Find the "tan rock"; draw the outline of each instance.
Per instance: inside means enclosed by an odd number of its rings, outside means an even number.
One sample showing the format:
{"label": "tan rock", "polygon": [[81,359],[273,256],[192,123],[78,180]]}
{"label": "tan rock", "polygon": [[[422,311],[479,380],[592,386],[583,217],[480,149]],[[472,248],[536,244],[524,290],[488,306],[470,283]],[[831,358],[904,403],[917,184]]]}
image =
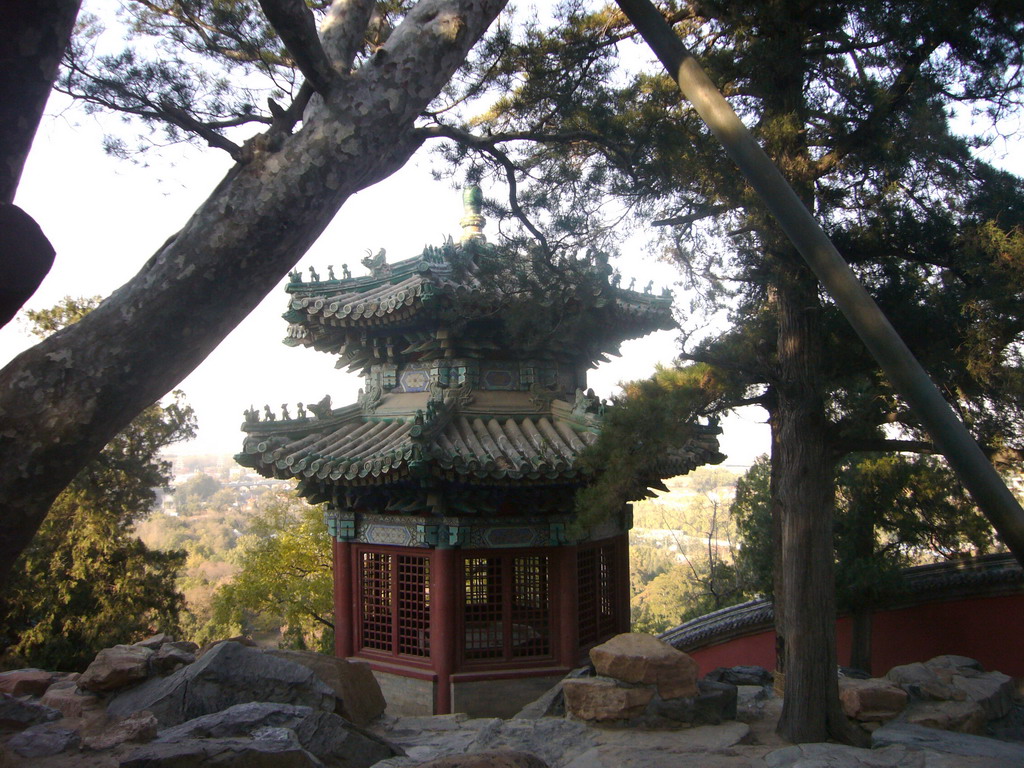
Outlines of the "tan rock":
{"label": "tan rock", "polygon": [[78,680],[78,686],[84,690],[100,693],[116,690],[145,679],[150,676],[150,659],[155,652],[151,649],[141,646],[119,645],[101,650],[93,661]]}
{"label": "tan rock", "polygon": [[969,701],[944,701],[942,702],[923,702],[915,703],[907,707],[902,719],[909,723],[944,730],[981,735],[986,721],[984,708],[979,704]]}
{"label": "tan rock", "polygon": [[54,683],[46,692],[40,701],[44,705],[60,711],[66,718],[80,718],[87,712],[103,708],[99,696],[91,693],[80,691],[74,681]]}
{"label": "tan rock", "polygon": [[265,652],[300,664],[311,670],[323,682],[334,690],[339,703],[334,712],[359,726],[368,724],[382,715],[385,711],[386,701],[368,663],[305,651],[283,650],[272,649]]}
{"label": "tan rock", "polygon": [[534,755],[525,752],[501,750],[440,757],[418,765],[417,768],[548,768],[547,763]]}
{"label": "tan rock", "polygon": [[847,716],[863,722],[883,722],[893,719],[906,707],[909,697],[906,691],[890,681],[878,678],[863,680],[843,677],[839,681],[839,689],[840,701],[844,712]]}
{"label": "tan rock", "polygon": [[616,636],[606,642],[591,649],[590,658],[598,674],[629,683],[655,684],[662,699],[698,696],[698,689],[696,684],[698,665],[689,655],[677,650],[670,645],[650,635],[639,633],[625,633]]}
{"label": "tan rock", "polygon": [[46,690],[54,681],[55,677],[54,673],[34,668],[24,668],[0,673],[0,693],[7,693],[18,697],[26,695],[42,696]]}
{"label": "tan rock", "polygon": [[99,750],[108,749],[126,742],[143,743],[151,741],[157,736],[158,724],[154,715],[145,709],[123,719],[109,724],[97,735],[86,737],[83,741],[84,746],[93,750]]}
{"label": "tan rock", "polygon": [[640,716],[654,696],[654,688],[648,687],[628,686],[606,678],[577,678],[564,680],[563,684],[566,712],[582,720],[603,721],[622,720]]}

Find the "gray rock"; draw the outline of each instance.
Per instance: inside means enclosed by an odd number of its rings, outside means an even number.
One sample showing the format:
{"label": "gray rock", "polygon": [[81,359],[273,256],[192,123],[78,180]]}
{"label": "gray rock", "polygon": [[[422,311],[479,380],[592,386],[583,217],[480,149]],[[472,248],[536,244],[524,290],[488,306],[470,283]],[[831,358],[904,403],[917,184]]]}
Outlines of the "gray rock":
{"label": "gray rock", "polygon": [[976,660],[968,657],[950,654],[935,657],[925,662],[925,665],[934,669],[969,669],[984,673],[984,668],[982,664]]}
{"label": "gray rock", "polygon": [[108,715],[119,718],[144,709],[152,711],[161,726],[171,726],[239,704],[256,701],[278,702],[308,706],[318,710],[333,711],[335,704],[334,692],[316,677],[312,671],[296,663],[264,654],[258,650],[235,642],[224,642],[212,648],[195,663],[185,667],[164,678],[153,678],[138,686],[115,696],[108,705]]}
{"label": "gray rock", "polygon": [[933,729],[922,726],[898,722],[892,722],[876,730],[872,735],[872,746],[876,748],[892,745],[901,745],[921,749],[926,749],[949,754],[991,758],[1003,761],[1004,766],[1024,766],[1024,744],[1004,742],[980,736]]}
{"label": "gray rock", "polygon": [[21,699],[5,693],[0,695],[0,729],[21,730],[34,725],[56,720],[61,718],[61,713],[53,708],[37,703]]}
{"label": "gray rock", "polygon": [[737,712],[737,686],[727,683],[704,679],[698,681],[699,695],[692,698],[663,699],[656,695],[648,705],[642,720],[664,720],[695,725],[716,725],[728,720],[735,720]]}
{"label": "gray rock", "polygon": [[925,763],[922,755],[911,753],[903,746],[874,750],[863,749],[840,744],[824,743],[812,743],[792,746],[776,750],[764,756],[764,764],[770,768],[925,768]]}
{"label": "gray rock", "polygon": [[772,674],[762,667],[754,665],[742,665],[728,668],[720,667],[707,674],[704,679],[716,682],[723,682],[738,686],[747,685],[755,685],[760,686],[771,685],[773,679]]}
{"label": "gray rock", "polygon": [[972,701],[982,706],[988,719],[998,719],[1008,714],[1013,706],[1016,689],[1013,678],[1000,672],[979,673],[975,672],[966,676],[959,674],[953,676],[951,684],[957,689],[964,692],[968,701]]}
{"label": "gray rock", "polygon": [[232,706],[222,711],[199,717],[161,732],[157,741],[167,743],[212,738],[260,737],[281,740],[285,734],[291,734],[302,748],[314,755],[326,765],[341,768],[361,768],[396,755],[398,751],[382,739],[361,729],[337,715],[303,706],[266,702],[253,702]]}
{"label": "gray rock", "polygon": [[156,650],[166,643],[172,642],[172,639],[166,633],[158,633],[135,643],[132,645],[139,647],[148,648],[155,651]]}
{"label": "gray rock", "polygon": [[119,768],[192,768],[197,765],[206,768],[323,768],[323,764],[313,755],[295,744],[274,739],[225,738],[218,739],[189,740],[178,742],[155,742],[136,750],[119,764]]}
{"label": "gray rock", "polygon": [[23,757],[44,757],[57,754],[79,745],[79,736],[74,730],[43,724],[30,727],[22,731],[11,738],[7,745],[10,750]]}
{"label": "gray rock", "polygon": [[464,752],[468,753],[498,750],[509,750],[525,752],[535,756],[552,766],[565,764],[566,758],[590,749],[593,745],[593,739],[589,729],[582,723],[570,720],[545,718],[537,720],[493,720],[485,727],[480,729],[478,736]]}
{"label": "gray rock", "polygon": [[159,647],[152,659],[153,669],[162,674],[172,672],[183,666],[194,663],[196,659],[195,652],[186,648],[179,647],[177,643],[165,643]]}
{"label": "gray rock", "polygon": [[276,727],[293,728],[304,718],[317,711],[310,707],[271,702],[251,702],[232,706],[224,710],[195,718],[181,724],[167,728],[160,732],[157,740],[162,742],[181,741],[189,739],[237,737],[250,735],[254,731],[263,728]]}

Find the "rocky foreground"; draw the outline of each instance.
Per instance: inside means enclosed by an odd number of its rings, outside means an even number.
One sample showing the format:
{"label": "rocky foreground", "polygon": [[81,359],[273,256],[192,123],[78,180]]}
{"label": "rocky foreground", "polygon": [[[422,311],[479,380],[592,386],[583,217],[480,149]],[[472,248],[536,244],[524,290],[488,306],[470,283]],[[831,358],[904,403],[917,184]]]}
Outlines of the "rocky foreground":
{"label": "rocky foreground", "polygon": [[947,656],[893,669],[882,679],[841,676],[841,697],[845,713],[871,736],[871,750],[834,744],[786,745],[773,732],[783,701],[774,695],[770,675],[760,668],[732,668],[696,680],[696,666],[688,656],[646,635],[623,635],[594,650],[592,668],[578,671],[511,720],[460,716],[388,717],[380,690],[367,664],[302,652],[259,650],[240,638],[203,649],[162,636],[102,651],[83,675],[69,675],[30,669],[0,673],[0,768],[23,765],[38,768],[183,768],[191,766],[301,768],[457,768],[741,768],[835,767],[990,768],[1024,765],[1024,708],[1013,680],[963,657]]}

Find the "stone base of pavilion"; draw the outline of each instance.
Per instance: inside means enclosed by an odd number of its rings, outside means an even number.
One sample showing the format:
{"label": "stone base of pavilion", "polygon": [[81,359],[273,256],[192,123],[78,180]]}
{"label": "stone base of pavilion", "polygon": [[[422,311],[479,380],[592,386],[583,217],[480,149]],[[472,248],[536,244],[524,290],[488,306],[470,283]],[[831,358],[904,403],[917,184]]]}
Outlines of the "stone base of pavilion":
{"label": "stone base of pavilion", "polygon": [[[495,678],[495,673],[456,673],[450,677],[449,692],[452,712],[468,713],[471,717],[491,717],[510,718],[530,702],[534,701],[563,679],[570,669],[558,667],[545,670],[532,669],[510,670],[500,673],[501,677]],[[439,698],[437,675],[427,672],[420,677],[412,677],[406,669],[398,673],[384,669],[382,665],[370,662],[387,704],[387,713],[392,716],[427,716],[436,714],[435,703]]]}

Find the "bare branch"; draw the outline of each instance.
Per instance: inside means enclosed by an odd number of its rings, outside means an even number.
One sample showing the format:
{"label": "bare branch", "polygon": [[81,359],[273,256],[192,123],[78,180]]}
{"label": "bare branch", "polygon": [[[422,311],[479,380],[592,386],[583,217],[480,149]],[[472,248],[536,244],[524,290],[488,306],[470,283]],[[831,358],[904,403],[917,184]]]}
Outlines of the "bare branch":
{"label": "bare branch", "polygon": [[322,94],[327,94],[337,79],[337,74],[332,67],[329,59],[319,40],[313,15],[302,0],[259,0],[265,14],[294,58],[297,66],[316,91]]}
{"label": "bare branch", "polygon": [[651,222],[651,226],[684,226],[705,218],[711,217],[734,210],[735,206],[717,205],[704,208],[687,215],[655,220]]}

